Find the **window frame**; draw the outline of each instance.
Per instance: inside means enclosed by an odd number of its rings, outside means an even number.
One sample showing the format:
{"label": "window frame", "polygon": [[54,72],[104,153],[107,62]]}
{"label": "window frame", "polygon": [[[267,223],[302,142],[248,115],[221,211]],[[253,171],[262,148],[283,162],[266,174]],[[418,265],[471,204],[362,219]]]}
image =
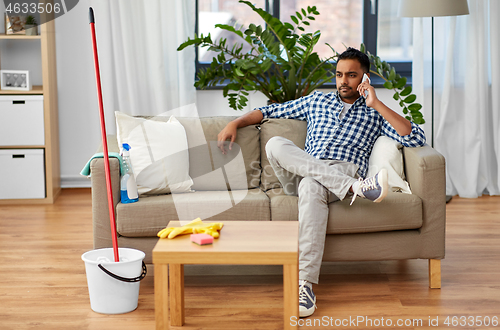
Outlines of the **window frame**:
{"label": "window frame", "polygon": [[[378,0],[363,0],[363,33],[362,40],[365,45],[367,51],[377,56],[378,17]],[[388,63],[393,66],[398,74],[407,78],[407,83],[411,85],[412,79],[412,61],[389,61]],[[265,10],[275,17],[280,17],[280,0],[265,0]],[[211,63],[200,63],[198,59],[198,47],[195,47],[195,60],[196,76],[201,68],[208,68]],[[195,33],[199,36],[199,13],[198,0],[195,0]],[[377,76],[373,76],[371,80],[373,87],[383,87],[384,80]],[[331,83],[326,83],[317,89],[329,89],[336,88],[336,84],[333,80]],[[220,83],[220,85],[207,88],[208,89],[222,89],[225,85]]]}

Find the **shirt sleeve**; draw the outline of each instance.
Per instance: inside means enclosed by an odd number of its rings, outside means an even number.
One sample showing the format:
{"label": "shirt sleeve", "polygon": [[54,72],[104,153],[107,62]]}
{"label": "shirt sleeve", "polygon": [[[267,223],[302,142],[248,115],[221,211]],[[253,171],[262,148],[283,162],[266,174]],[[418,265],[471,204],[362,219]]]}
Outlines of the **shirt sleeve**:
{"label": "shirt sleeve", "polygon": [[408,147],[420,147],[426,144],[426,139],[424,131],[415,123],[411,122],[411,130],[410,134],[404,136],[400,136],[390,123],[383,119],[382,134],[396,141],[400,142],[403,146]]}
{"label": "shirt sleeve", "polygon": [[312,99],[314,94],[310,94],[312,95],[305,96],[298,99],[289,101],[281,104],[277,103],[272,104],[267,106],[255,109],[262,112],[264,118],[277,118],[292,119],[307,120],[307,114],[309,109],[309,105]]}

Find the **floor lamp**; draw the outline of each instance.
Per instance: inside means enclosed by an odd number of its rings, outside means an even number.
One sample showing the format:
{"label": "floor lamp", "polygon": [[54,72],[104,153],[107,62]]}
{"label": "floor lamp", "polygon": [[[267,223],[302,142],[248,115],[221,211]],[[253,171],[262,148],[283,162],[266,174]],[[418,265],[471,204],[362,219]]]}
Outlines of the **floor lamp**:
{"label": "floor lamp", "polygon": [[431,146],[434,147],[434,17],[443,16],[456,16],[469,14],[469,12],[467,0],[400,0],[399,11],[399,17],[431,17],[432,49],[432,54],[431,69],[432,73],[431,98]]}
{"label": "floor lamp", "polygon": [[[467,0],[400,0],[399,11],[399,17],[431,17],[431,35],[432,33],[431,41],[432,45],[431,54],[432,58],[431,63],[431,133],[431,146],[434,147],[434,17],[443,16],[456,16],[469,14],[469,12]],[[447,194],[446,199],[447,204],[453,197],[448,195]]]}

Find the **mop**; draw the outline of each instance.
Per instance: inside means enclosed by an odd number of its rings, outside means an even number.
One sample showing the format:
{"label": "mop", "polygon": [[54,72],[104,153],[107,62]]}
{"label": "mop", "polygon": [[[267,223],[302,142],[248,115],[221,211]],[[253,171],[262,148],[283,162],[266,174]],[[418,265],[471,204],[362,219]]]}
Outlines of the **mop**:
{"label": "mop", "polygon": [[114,262],[119,262],[118,244],[117,240],[116,223],[114,208],[109,161],[104,113],[102,96],[99,65],[95,29],[94,13],[92,8],[89,8],[89,17],[92,41],[93,49],[93,53],[95,68],[96,82],[100,117],[100,121],[102,141],[104,158],[105,174],[107,190],[108,205],[110,220],[114,258]]}

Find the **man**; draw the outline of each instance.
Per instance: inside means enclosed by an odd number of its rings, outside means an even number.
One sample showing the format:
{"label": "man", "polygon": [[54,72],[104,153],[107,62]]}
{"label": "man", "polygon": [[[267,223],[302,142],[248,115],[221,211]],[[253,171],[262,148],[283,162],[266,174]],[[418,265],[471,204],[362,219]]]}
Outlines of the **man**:
{"label": "man", "polygon": [[298,195],[299,221],[299,308],[300,318],[312,315],[316,308],[316,299],[311,286],[318,283],[321,263],[323,254],[329,208],[328,203],[338,200],[342,200],[349,194],[353,194],[351,205],[357,196],[379,202],[386,196],[388,189],[387,171],[383,169],[374,176],[363,180],[367,172],[370,153],[377,138],[381,135],[385,135],[399,142],[406,147],[417,147],[425,144],[425,135],[421,129],[389,108],[377,98],[374,88],[366,81],[362,82],[363,74],[369,75],[370,62],[365,54],[353,48],[349,48],[338,57],[336,72],[337,92],[325,94],[317,91],[310,95],[282,104],[274,104],[257,109],[229,123],[218,135],[218,145],[222,152],[226,152],[226,140],[230,139],[229,150],[236,137],[237,128],[260,123],[263,118],[286,118],[307,120],[307,135],[304,151],[285,138],[277,136],[270,139],[266,146],[267,156],[287,195]]}

